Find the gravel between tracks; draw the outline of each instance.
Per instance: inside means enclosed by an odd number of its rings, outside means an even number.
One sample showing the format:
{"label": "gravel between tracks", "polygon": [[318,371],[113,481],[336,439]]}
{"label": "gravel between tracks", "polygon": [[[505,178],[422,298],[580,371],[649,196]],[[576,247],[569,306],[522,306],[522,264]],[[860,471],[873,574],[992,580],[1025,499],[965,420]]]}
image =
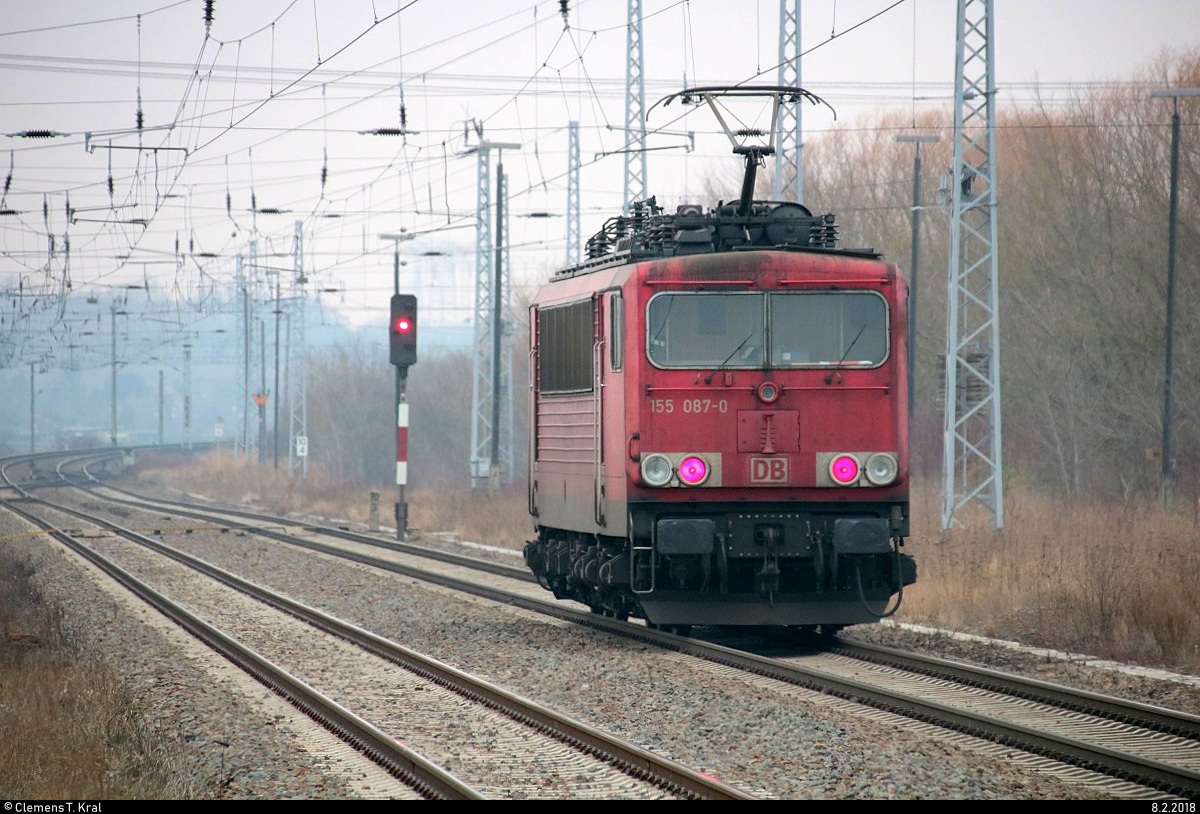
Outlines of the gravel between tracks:
{"label": "gravel between tracks", "polygon": [[[287,550],[269,541],[195,532],[166,540],[221,566],[461,668],[487,676],[493,682],[764,797],[791,799],[1107,799],[1105,790],[1072,784],[938,739],[833,709],[801,690],[783,690],[680,657],[421,584],[410,580]],[[39,570],[45,584],[63,587],[55,597],[85,641],[112,660],[132,685],[151,702],[146,726],[176,745],[183,764],[205,796],[221,798],[369,797],[370,783],[355,783],[354,769],[267,736],[286,712],[272,707],[263,692],[214,680],[205,667],[165,666],[180,637],[147,627],[146,613],[129,612],[92,580],[81,580],[72,558],[39,554]],[[1165,682],[1129,679],[1111,671],[1097,671],[1100,692],[1144,684],[1158,703],[1179,707],[1161,693]],[[979,660],[991,650],[978,644],[941,644],[947,656]],[[870,635],[900,647],[907,631],[876,626]],[[16,521],[0,515],[0,535],[17,533]],[[1200,694],[1193,685],[1177,690],[1185,700]],[[1074,685],[1089,670],[1070,665]],[[34,538],[23,545],[44,549],[48,542]],[[922,636],[926,649],[939,638]]]}

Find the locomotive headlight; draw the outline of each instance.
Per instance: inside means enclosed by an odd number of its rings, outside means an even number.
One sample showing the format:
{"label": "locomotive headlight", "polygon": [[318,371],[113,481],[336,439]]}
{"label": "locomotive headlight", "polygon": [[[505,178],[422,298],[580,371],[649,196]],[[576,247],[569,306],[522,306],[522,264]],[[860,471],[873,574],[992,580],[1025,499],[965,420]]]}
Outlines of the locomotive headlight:
{"label": "locomotive headlight", "polygon": [[858,458],[854,454],[844,453],[835,456],[830,462],[829,471],[831,478],[840,485],[851,485],[859,479],[861,468]]}
{"label": "locomotive headlight", "polygon": [[666,485],[671,479],[673,472],[672,464],[666,456],[656,453],[643,456],[640,466],[642,480],[648,485],[654,487],[660,487]]}
{"label": "locomotive headlight", "polygon": [[779,388],[774,382],[766,381],[760,384],[756,391],[757,397],[765,404],[770,404],[776,401],[780,394]]}
{"label": "locomotive headlight", "polygon": [[696,486],[702,484],[707,478],[709,474],[709,468],[704,459],[698,456],[692,455],[682,459],[679,465],[679,476],[681,481],[690,486]]}
{"label": "locomotive headlight", "polygon": [[884,486],[892,483],[898,475],[898,464],[895,456],[889,453],[878,452],[871,455],[867,460],[865,466],[866,479],[874,486]]}

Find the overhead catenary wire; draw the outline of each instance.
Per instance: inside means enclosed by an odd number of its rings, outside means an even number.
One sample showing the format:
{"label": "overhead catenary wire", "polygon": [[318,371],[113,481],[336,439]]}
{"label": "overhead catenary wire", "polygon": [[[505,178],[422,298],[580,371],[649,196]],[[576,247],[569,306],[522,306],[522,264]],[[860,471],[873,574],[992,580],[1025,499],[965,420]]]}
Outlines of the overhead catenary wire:
{"label": "overhead catenary wire", "polygon": [[[377,206],[392,207],[402,216],[427,217],[437,203],[439,226],[461,228],[467,214],[455,210],[454,201],[471,190],[470,172],[458,162],[452,167],[448,155],[454,145],[446,128],[431,127],[428,121],[421,123],[428,137],[398,149],[390,155],[362,161],[331,148],[330,141],[353,130],[334,126],[330,117],[373,99],[374,94],[327,94],[328,90],[353,87],[354,82],[366,82],[368,75],[362,71],[345,71],[330,77],[333,57],[323,53],[327,43],[318,44],[314,53],[321,62],[319,75],[311,70],[295,74],[284,68],[275,56],[276,22],[296,5],[292,1],[277,18],[248,35],[218,41],[209,33],[207,51],[202,47],[194,63],[178,62],[178,76],[189,75],[190,88],[178,99],[173,121],[180,127],[171,138],[177,143],[187,126],[185,141],[192,147],[207,144],[210,149],[189,157],[184,168],[166,160],[166,154],[141,156],[132,166],[112,167],[112,151],[108,151],[108,174],[93,173],[89,183],[72,183],[46,193],[58,204],[69,195],[100,193],[112,207],[144,202],[152,204],[148,219],[161,231],[175,228],[183,213],[198,220],[192,225],[203,232],[219,217],[229,223],[233,215],[231,207],[209,206],[203,197],[222,185],[198,181],[188,185],[189,199],[185,209],[163,205],[186,173],[223,162],[226,168],[225,197],[246,195],[245,170],[253,149],[253,168],[260,170],[249,190],[252,199],[257,193],[284,210],[302,202],[308,228],[334,228],[334,221],[317,221],[318,215],[341,212],[346,219],[364,218],[371,209],[362,204],[362,188]],[[512,190],[510,197],[516,202],[535,193],[541,195],[565,177],[548,163],[561,153],[551,148],[551,140],[562,128],[543,124],[541,102],[561,98],[565,106],[582,98],[591,109],[593,121],[582,123],[583,130],[603,140],[607,124],[606,104],[617,96],[616,82],[605,82],[594,70],[593,48],[602,41],[605,32],[623,31],[623,25],[583,27],[572,8],[571,25],[563,27],[557,15],[533,15],[537,23],[552,23],[558,28],[561,42],[540,59],[535,45],[531,74],[502,77],[496,88],[479,88],[477,93],[497,100],[483,116],[491,133],[500,133],[501,118],[515,119],[515,132],[532,146],[525,157],[528,177],[525,188]],[[310,124],[276,124],[253,117],[265,105],[301,104],[318,87],[323,98],[320,119],[313,118]],[[231,98],[213,94],[213,89],[230,78],[217,56],[221,43],[238,44],[236,62],[232,61],[236,104],[228,104],[228,121],[233,127],[214,127],[213,107],[226,107]],[[413,89],[418,78],[425,90],[437,88],[433,73],[417,70],[410,77],[399,62],[400,71],[388,82],[379,79],[380,93],[397,95],[403,119],[406,91]],[[283,152],[284,138],[320,131],[322,144],[319,162],[311,150],[307,159],[294,157],[294,171],[283,159],[278,162],[267,155]],[[880,83],[856,99],[866,104],[903,98],[916,108],[918,89],[915,82]],[[119,222],[123,219],[115,215],[102,225],[104,241],[117,245],[132,237],[125,249],[140,247],[148,232]],[[98,254],[86,247],[70,246],[73,273],[79,273],[79,260],[86,257],[82,271],[89,278],[97,268],[87,266]],[[128,67],[139,74],[139,98],[142,83],[151,80],[153,63],[140,59]],[[690,18],[690,2],[665,3],[646,18],[677,8],[683,17]],[[517,16],[530,14],[528,5],[502,19],[509,21],[501,26],[530,30]],[[319,16],[316,1],[310,18],[305,4],[300,4],[298,17],[312,20],[313,25],[327,17],[323,7]],[[684,46],[684,71],[688,71],[688,47],[694,63],[696,48],[689,31]],[[269,63],[252,53],[251,36],[266,34],[256,45],[256,54],[271,50]],[[869,19],[852,26],[832,29],[830,41],[841,38]],[[500,36],[488,37],[489,43],[509,41],[516,33],[491,29]],[[563,62],[560,57],[562,46],[569,42],[574,50],[574,60]],[[465,43],[466,31],[459,31],[438,42]],[[300,176],[309,179],[307,192],[288,188]],[[395,59],[404,59],[428,45],[406,52],[401,46]],[[208,242],[214,250],[228,251],[234,243],[224,238],[224,247]],[[104,281],[119,276],[119,268],[102,271]],[[497,21],[489,19],[467,30],[481,31]],[[461,85],[447,84],[448,92],[466,94]],[[873,128],[840,128],[841,133],[862,132]],[[337,161],[337,178],[330,173],[330,157]],[[708,154],[702,149],[686,160],[700,160]],[[477,48],[471,47],[440,64],[446,64]],[[257,225],[260,230],[275,229],[262,218]],[[423,225],[425,235],[437,234],[431,223]],[[88,238],[82,226],[83,239],[94,246],[96,237]],[[669,129],[670,125],[657,123],[656,133]],[[403,184],[393,185],[393,173],[403,178]],[[88,69],[79,65],[73,72],[83,75]],[[312,175],[320,177],[320,184],[313,188]],[[150,94],[141,100],[151,110]],[[292,86],[275,87],[281,78]],[[29,184],[14,183],[23,193]],[[14,218],[9,225],[18,228],[21,221]],[[544,42],[534,28],[537,45]],[[933,107],[943,103],[931,101],[923,103]],[[53,149],[45,144],[29,148]],[[889,6],[874,16],[885,13],[895,6]],[[375,20],[380,16],[372,3]],[[576,70],[578,81],[569,74]],[[284,194],[276,199],[275,189]],[[579,37],[590,38],[587,45]],[[592,160],[585,167],[600,163]],[[828,132],[817,128],[812,133]],[[554,81],[542,81],[553,75]],[[11,193],[4,200],[13,201]]]}

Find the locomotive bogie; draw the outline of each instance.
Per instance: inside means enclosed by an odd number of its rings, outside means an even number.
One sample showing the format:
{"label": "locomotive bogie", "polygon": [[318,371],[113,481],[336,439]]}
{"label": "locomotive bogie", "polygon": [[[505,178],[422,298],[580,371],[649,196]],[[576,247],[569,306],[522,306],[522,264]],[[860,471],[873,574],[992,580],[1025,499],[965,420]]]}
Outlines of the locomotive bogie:
{"label": "locomotive bogie", "polygon": [[858,515],[846,516],[845,506],[812,504],[801,511],[778,511],[776,505],[741,506],[707,505],[687,515],[651,504],[632,507],[632,541],[545,532],[526,546],[525,560],[557,597],[644,617],[655,624],[756,625],[853,624],[878,620],[892,595],[917,579],[914,560],[897,551],[908,524],[891,505],[857,507]]}

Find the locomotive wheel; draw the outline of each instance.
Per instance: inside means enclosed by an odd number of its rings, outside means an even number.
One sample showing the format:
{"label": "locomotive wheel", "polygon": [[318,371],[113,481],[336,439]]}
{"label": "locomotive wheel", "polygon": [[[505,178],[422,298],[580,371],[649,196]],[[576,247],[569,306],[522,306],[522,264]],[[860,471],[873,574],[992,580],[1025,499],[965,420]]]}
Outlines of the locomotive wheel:
{"label": "locomotive wheel", "polygon": [[657,625],[648,621],[645,626],[650,629],[673,634],[684,637],[690,636],[692,626],[684,624],[680,625]]}
{"label": "locomotive wheel", "polygon": [[602,606],[591,606],[590,611],[594,614],[607,618],[611,618],[623,622],[628,620],[629,616],[628,612],[622,611],[615,611]]}

